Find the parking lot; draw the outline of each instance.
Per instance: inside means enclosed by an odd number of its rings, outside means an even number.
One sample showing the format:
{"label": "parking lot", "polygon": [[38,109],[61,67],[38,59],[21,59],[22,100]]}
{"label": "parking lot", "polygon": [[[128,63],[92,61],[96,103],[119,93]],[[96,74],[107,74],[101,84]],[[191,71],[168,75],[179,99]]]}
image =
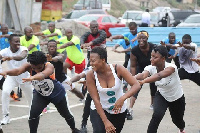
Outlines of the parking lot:
{"label": "parking lot", "polygon": [[[134,115],[133,120],[127,121],[125,123],[122,133],[145,133],[147,129],[153,111],[149,109],[150,103],[150,92],[148,84],[145,84],[140,93],[134,107]],[[184,118],[186,123],[186,133],[199,133],[200,127],[200,96],[199,98],[200,92],[200,87],[188,80],[182,80],[182,84],[186,99],[186,109]],[[25,99],[24,94],[20,101],[18,102],[11,100],[10,107],[10,111],[11,123],[7,125],[3,125],[4,133],[29,133],[28,120],[28,106]],[[50,108],[50,112],[43,115],[41,117],[38,129],[38,133],[70,133],[71,131],[69,127],[63,118],[59,114],[51,103]],[[67,92],[69,101],[70,108],[75,118],[77,128],[80,128],[83,107],[83,103],[79,101],[79,100],[76,96],[69,92]],[[158,133],[178,133],[178,130],[174,124],[172,123],[170,115],[168,109],[159,127]],[[108,62],[111,63],[123,64],[124,60],[124,54],[120,54],[112,52],[110,46],[108,49]],[[88,121],[88,133],[92,133],[92,127],[90,121]],[[80,86],[78,83],[77,85],[78,89]],[[0,106],[1,109],[1,103]],[[1,91],[0,94],[1,96]]]}

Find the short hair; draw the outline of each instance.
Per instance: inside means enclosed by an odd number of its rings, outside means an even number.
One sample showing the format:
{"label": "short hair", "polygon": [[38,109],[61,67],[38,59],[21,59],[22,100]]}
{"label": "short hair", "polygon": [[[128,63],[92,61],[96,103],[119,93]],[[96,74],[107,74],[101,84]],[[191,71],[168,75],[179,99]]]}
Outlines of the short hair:
{"label": "short hair", "polygon": [[183,39],[190,39],[191,42],[191,36],[189,34],[185,34],[182,38]]}
{"label": "short hair", "polygon": [[48,41],[47,45],[51,42],[53,42],[57,44],[58,43],[54,40],[52,39]]}
{"label": "short hair", "polygon": [[174,32],[170,32],[169,35],[170,37],[170,35],[174,35],[175,37],[175,33]]}
{"label": "short hair", "polygon": [[21,37],[17,34],[12,34],[8,37],[8,41],[10,41],[15,37]]}
{"label": "short hair", "polygon": [[149,9],[145,9],[146,12],[149,12]]}
{"label": "short hair", "polygon": [[168,51],[166,47],[162,45],[156,45],[153,50],[156,52],[159,52],[163,58],[164,56],[166,60],[168,56]]}
{"label": "short hair", "polygon": [[147,31],[143,30],[142,30],[140,31],[139,31],[137,35],[143,34],[148,37],[147,38],[150,36],[149,35]]}
{"label": "short hair", "polygon": [[37,51],[33,52],[34,53],[28,55],[27,61],[31,63],[30,64],[36,65],[43,64],[48,61],[47,60],[47,59],[44,53],[40,51]]}
{"label": "short hair", "polygon": [[104,48],[100,46],[98,46],[94,47],[91,51],[91,53],[95,53],[99,55],[100,57],[100,59],[105,59],[105,60],[107,64],[107,50]]}
{"label": "short hair", "polygon": [[130,27],[133,26],[137,27],[137,24],[134,22],[130,22],[128,26]]}
{"label": "short hair", "polygon": [[24,29],[24,33],[29,29],[33,30],[32,27],[28,26],[27,25]]}

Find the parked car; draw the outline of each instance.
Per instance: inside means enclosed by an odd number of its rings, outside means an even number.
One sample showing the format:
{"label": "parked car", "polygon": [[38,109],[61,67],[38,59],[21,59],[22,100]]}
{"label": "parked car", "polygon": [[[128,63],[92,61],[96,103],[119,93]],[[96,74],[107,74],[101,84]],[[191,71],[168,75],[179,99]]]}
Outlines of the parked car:
{"label": "parked car", "polygon": [[110,15],[106,14],[87,14],[89,15],[85,15],[81,17],[78,20],[77,18],[77,22],[82,24],[87,27],[91,26],[90,25],[90,23],[92,20],[96,20],[97,21],[99,25],[99,29],[103,30],[107,33],[107,37],[110,37],[111,35],[110,31],[109,33],[109,28],[121,27],[125,27],[125,24],[119,23],[119,20],[116,18]]}
{"label": "parked car", "polygon": [[177,25],[177,27],[200,27],[200,14],[195,14],[191,15],[184,20],[184,21]]}
{"label": "parked car", "polygon": [[79,0],[76,4],[75,3],[73,7],[74,9],[75,10],[90,9],[102,9],[102,3],[98,0]]}
{"label": "parked car", "polygon": [[176,26],[180,23],[184,21],[187,17],[193,14],[199,14],[199,13],[192,10],[173,10],[175,11],[171,11],[173,15],[175,20],[174,25],[175,26]]}
{"label": "parked car", "polygon": [[132,10],[128,10],[125,12],[124,13],[122,16],[122,17],[119,18],[120,22],[124,24],[131,22],[136,19],[134,18],[143,13],[143,11]]}
{"label": "parked car", "polygon": [[101,9],[91,9],[89,10],[74,10],[72,11],[61,20],[62,21],[66,20],[67,19],[74,19],[75,20],[87,14],[107,14],[107,12]]}

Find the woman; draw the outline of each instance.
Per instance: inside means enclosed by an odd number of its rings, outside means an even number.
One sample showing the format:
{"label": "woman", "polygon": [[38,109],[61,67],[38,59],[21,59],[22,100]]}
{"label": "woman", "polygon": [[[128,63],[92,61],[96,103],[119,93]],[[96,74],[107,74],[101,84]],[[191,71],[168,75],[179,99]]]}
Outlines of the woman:
{"label": "woman", "polygon": [[13,69],[9,71],[5,71],[1,73],[0,74],[1,75],[6,76],[4,75],[16,76],[21,74],[27,71],[32,75],[28,78],[21,79],[25,82],[27,82],[31,81],[35,91],[33,93],[33,98],[30,113],[29,119],[29,123],[30,133],[37,133],[37,130],[39,122],[39,118],[42,111],[50,102],[54,104],[61,116],[65,118],[66,121],[70,127],[72,131],[72,133],[79,133],[79,130],[75,128],[75,124],[74,117],[71,115],[67,105],[67,102],[65,96],[66,93],[64,87],[55,79],[55,75],[54,68],[52,64],[48,62],[46,56],[41,51],[37,51],[30,54],[29,53],[28,59],[28,63],[23,64],[20,68],[16,69]]}
{"label": "woman", "polygon": [[185,108],[185,99],[178,72],[176,65],[169,63],[166,62],[168,52],[165,46],[160,45],[153,50],[151,54],[151,65],[147,66],[142,73],[140,73],[135,76],[139,81],[142,86],[145,83],[150,83],[154,82],[158,89],[155,96],[154,101],[154,112],[152,118],[148,127],[147,133],[156,133],[159,125],[166,112],[167,108],[169,108],[170,113],[173,123],[178,127],[180,131],[178,132],[183,133],[185,133],[184,129],[185,127],[185,123],[183,119]]}
{"label": "woman", "polygon": [[[86,80],[87,87],[95,105],[95,107],[91,107],[91,111],[90,116],[94,132],[95,133],[120,133],[123,127],[125,121],[126,115],[126,104],[125,100],[131,96],[135,93],[140,89],[140,86],[136,79],[129,73],[127,69],[120,65],[111,64],[107,64],[107,52],[104,48],[100,47],[96,47],[92,49],[90,56],[90,65],[92,66],[92,70],[87,73]],[[131,87],[131,88],[128,92],[124,94],[123,91],[122,84],[122,78],[127,81]]]}

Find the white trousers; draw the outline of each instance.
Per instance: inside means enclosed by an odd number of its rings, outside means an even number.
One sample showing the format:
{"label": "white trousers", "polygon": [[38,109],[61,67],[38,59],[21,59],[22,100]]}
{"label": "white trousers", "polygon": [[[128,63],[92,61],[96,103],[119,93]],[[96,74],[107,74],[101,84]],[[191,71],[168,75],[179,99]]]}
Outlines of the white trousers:
{"label": "white trousers", "polygon": [[30,82],[22,83],[19,82],[19,77],[17,76],[7,76],[3,84],[2,99],[2,114],[4,115],[9,114],[9,110],[10,98],[10,94],[12,90],[16,87],[20,87],[24,93],[26,98],[28,102],[29,107],[29,109],[32,101],[33,93],[33,87]]}

